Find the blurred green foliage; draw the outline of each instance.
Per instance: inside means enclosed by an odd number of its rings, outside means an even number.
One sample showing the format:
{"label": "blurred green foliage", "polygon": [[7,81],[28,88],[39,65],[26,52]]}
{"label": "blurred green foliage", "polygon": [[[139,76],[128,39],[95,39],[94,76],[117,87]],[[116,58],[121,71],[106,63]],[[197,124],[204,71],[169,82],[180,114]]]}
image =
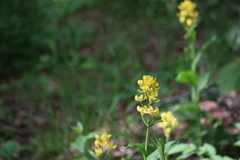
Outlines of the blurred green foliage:
{"label": "blurred green foliage", "polygon": [[[113,129],[113,127],[106,125],[106,119],[111,122],[111,126],[119,126],[117,119],[128,119],[127,115],[133,112],[132,108],[136,105],[132,102],[136,87],[136,81],[144,74],[150,74],[158,78],[161,88],[160,97],[182,94],[185,90],[185,86],[178,86],[174,81],[177,71],[189,67],[187,61],[190,57],[184,57],[183,52],[185,43],[183,39],[184,32],[176,16],[179,0],[104,0],[100,1],[94,0],[65,0],[56,3],[50,0],[34,0],[30,1],[22,0],[0,1],[0,78],[0,126],[0,135],[2,140],[16,139],[16,136],[28,137],[21,141],[21,145],[26,145],[25,150],[21,151],[19,157],[23,160],[27,157],[31,159],[57,159],[63,157],[70,159],[75,155],[69,147],[75,134],[70,129],[79,119],[84,127],[84,135],[100,126]],[[217,40],[206,51],[204,58],[200,63],[205,67],[200,69],[209,70],[214,63],[218,68],[230,63],[239,56],[239,1],[222,1],[218,0],[204,1],[196,0],[197,6],[201,16],[200,22],[197,28],[198,34],[196,46],[200,48],[204,41],[216,34]],[[23,128],[30,131],[30,135],[22,135],[17,131]],[[125,132],[116,129],[115,134],[129,136],[131,132]],[[160,105],[165,109],[173,105],[163,101]],[[223,68],[218,77],[223,77],[227,69]],[[130,127],[136,123],[135,121],[127,122],[126,126]],[[219,85],[228,81],[220,78]],[[14,129],[8,128],[14,124]]]}

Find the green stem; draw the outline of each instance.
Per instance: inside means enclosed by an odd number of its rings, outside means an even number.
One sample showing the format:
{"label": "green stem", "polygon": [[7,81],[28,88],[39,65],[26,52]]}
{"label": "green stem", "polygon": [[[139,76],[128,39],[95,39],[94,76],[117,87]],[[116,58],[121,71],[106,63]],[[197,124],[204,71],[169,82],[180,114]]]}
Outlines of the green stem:
{"label": "green stem", "polygon": [[148,141],[149,137],[150,125],[150,120],[151,122],[150,118],[151,119],[150,115],[148,115],[147,126],[146,136],[145,143],[145,150],[147,154],[148,148]]}
{"label": "green stem", "polygon": [[169,140],[170,136],[170,134],[167,134],[166,137],[166,142],[165,142],[166,144]]}

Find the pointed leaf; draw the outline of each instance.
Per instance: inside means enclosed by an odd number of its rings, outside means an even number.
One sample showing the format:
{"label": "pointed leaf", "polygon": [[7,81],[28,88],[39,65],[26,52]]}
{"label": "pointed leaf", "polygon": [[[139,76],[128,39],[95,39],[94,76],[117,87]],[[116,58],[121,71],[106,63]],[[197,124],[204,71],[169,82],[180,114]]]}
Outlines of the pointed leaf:
{"label": "pointed leaf", "polygon": [[216,155],[216,150],[214,146],[210,144],[206,143],[204,143],[204,146],[208,152],[209,156],[212,157]]}
{"label": "pointed leaf", "polygon": [[189,145],[188,144],[180,143],[182,144],[177,144],[170,149],[167,154],[169,155],[181,152],[185,150],[187,148],[188,148]]}
{"label": "pointed leaf", "polygon": [[240,140],[236,142],[235,141],[234,146],[240,146]]}
{"label": "pointed leaf", "polygon": [[209,84],[209,80],[213,70],[210,70],[208,71],[199,77],[199,83],[198,81],[197,91],[200,92],[206,88],[207,88]]}
{"label": "pointed leaf", "polygon": [[184,160],[193,154],[195,153],[193,151],[192,153],[184,154],[183,154],[176,158],[178,159],[175,160]]}
{"label": "pointed leaf", "polygon": [[171,141],[165,144],[165,148],[164,153],[167,153],[172,147],[178,143],[180,139],[176,139],[176,140]]}
{"label": "pointed leaf", "polygon": [[218,75],[216,80],[218,85],[219,85],[220,91],[223,93],[228,93],[229,91],[240,90],[240,74],[239,70],[240,66],[240,62],[239,61],[235,61],[229,64],[224,66],[220,71]]}
{"label": "pointed leaf", "polygon": [[146,156],[146,151],[143,145],[139,143],[131,142],[133,143],[129,143],[128,146],[124,147],[127,148],[129,148],[134,146],[138,146],[140,152],[145,158]]}
{"label": "pointed leaf", "polygon": [[197,146],[193,144],[188,145],[188,149],[187,147],[183,152],[183,154],[187,154],[192,152],[196,150],[197,148]]}
{"label": "pointed leaf", "polygon": [[188,71],[180,71],[176,78],[176,81],[179,83],[187,83],[193,85],[197,85],[198,83],[198,75],[194,72],[190,70]]}
{"label": "pointed leaf", "polygon": [[150,154],[147,158],[147,160],[158,160],[160,157],[158,150],[156,150]]}

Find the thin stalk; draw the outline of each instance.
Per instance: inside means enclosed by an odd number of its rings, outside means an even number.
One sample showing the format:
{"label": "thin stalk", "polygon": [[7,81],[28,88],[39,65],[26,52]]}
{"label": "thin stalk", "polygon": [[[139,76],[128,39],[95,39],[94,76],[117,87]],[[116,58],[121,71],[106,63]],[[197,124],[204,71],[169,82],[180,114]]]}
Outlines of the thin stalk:
{"label": "thin stalk", "polygon": [[147,128],[146,134],[145,145],[145,150],[147,154],[148,148],[148,141],[149,137],[150,125],[150,119],[151,119],[150,115],[148,115]]}

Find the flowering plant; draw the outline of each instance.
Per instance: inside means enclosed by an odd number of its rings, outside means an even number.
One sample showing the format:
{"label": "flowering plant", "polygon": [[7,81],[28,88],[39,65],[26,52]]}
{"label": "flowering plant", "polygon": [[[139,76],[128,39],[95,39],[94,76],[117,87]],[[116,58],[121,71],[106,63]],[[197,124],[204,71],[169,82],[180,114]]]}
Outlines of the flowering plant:
{"label": "flowering plant", "polygon": [[[178,143],[178,140],[173,141],[169,142],[170,134],[173,130],[174,128],[178,126],[178,122],[176,118],[173,116],[172,112],[162,113],[161,115],[161,119],[156,121],[156,117],[160,116],[159,115],[159,108],[157,107],[153,107],[151,104],[154,102],[158,102],[161,100],[157,98],[158,94],[158,90],[160,89],[159,84],[156,80],[157,79],[149,75],[144,75],[142,79],[137,81],[138,84],[140,88],[141,89],[137,91],[142,95],[135,95],[135,100],[139,102],[141,104],[137,106],[137,111],[140,112],[143,122],[146,126],[147,127],[146,132],[145,144],[143,146],[141,143],[137,143],[133,142],[128,144],[127,148],[129,147],[138,146],[139,150],[142,155],[144,160],[150,160],[154,159],[167,160],[167,154],[168,150],[176,144]],[[160,127],[163,128],[166,138],[165,140],[159,139],[151,129],[151,127],[156,124]],[[156,150],[153,152],[149,154],[148,151],[149,140],[150,130],[153,134],[155,139],[153,142],[155,144]]]}

